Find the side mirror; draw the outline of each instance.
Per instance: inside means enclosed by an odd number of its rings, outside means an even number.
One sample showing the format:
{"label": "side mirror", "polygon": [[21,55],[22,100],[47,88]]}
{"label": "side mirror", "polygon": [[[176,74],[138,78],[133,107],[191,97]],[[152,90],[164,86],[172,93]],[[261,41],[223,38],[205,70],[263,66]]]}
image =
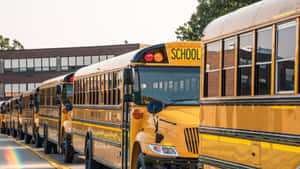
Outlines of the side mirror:
{"label": "side mirror", "polygon": [[73,107],[72,108],[72,104],[68,103],[65,105],[65,109],[68,111],[71,111]]}
{"label": "side mirror", "polygon": [[19,102],[17,98],[15,101],[15,104],[19,104]]}
{"label": "side mirror", "polygon": [[61,94],[61,86],[60,85],[56,85],[56,94],[59,95]]}
{"label": "side mirror", "polygon": [[132,69],[130,68],[125,68],[124,71],[124,75],[123,73],[124,79],[124,83],[127,84],[132,84],[133,82],[133,78]]}
{"label": "side mirror", "polygon": [[127,102],[133,102],[134,101],[134,97],[133,94],[124,94],[124,101]]}
{"label": "side mirror", "polygon": [[34,104],[30,104],[29,107],[32,109],[34,106]]}
{"label": "side mirror", "polygon": [[62,104],[61,103],[60,98],[59,100],[57,97],[56,101],[56,105]]}
{"label": "side mirror", "polygon": [[152,101],[148,104],[147,108],[148,112],[152,113],[154,115],[162,111],[163,107],[164,107],[162,102],[158,101]]}

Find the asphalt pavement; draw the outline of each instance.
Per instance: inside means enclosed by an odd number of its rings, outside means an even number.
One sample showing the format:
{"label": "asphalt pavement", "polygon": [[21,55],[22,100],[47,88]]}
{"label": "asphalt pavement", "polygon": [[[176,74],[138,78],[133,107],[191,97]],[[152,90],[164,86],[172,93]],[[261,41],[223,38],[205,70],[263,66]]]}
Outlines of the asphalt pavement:
{"label": "asphalt pavement", "polygon": [[71,164],[63,164],[63,158],[61,154],[47,154],[49,155],[44,154],[42,148],[36,148],[31,144],[25,146],[24,141],[16,140],[13,138],[6,135],[0,134],[0,169],[57,169],[55,168],[62,169],[84,169],[84,160],[82,157],[76,156]]}

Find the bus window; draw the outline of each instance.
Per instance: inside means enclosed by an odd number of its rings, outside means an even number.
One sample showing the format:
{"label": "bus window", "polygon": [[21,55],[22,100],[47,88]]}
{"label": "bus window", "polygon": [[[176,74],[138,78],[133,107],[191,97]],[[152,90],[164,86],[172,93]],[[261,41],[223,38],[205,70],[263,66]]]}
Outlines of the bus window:
{"label": "bus window", "polygon": [[295,61],[296,35],[296,21],[286,22],[288,23],[279,24],[278,23],[276,31],[277,29],[276,35],[277,33],[276,44],[276,77],[277,75],[276,84],[276,89],[277,93],[292,93],[294,89],[294,65]]}
{"label": "bus window", "polygon": [[253,39],[253,33],[251,32],[249,33],[241,34],[239,38],[240,38],[239,45],[239,50],[238,55],[239,53],[238,65],[239,69],[238,78],[238,95],[242,96],[247,95],[251,95],[251,75],[252,59]]}
{"label": "bus window", "polygon": [[[148,104],[152,101],[156,100],[169,105],[199,105],[200,89],[200,69],[196,67],[185,68],[171,67],[141,67],[136,69],[136,77],[139,80],[135,80],[134,87],[134,91],[135,99],[137,104]],[[179,90],[178,87],[179,87],[178,82],[182,80],[182,86],[184,90]],[[176,83],[176,88],[174,87]]]}
{"label": "bus window", "polygon": [[207,45],[206,54],[206,85],[205,96],[212,97],[219,96],[219,72],[220,50],[220,41],[218,41]]}
{"label": "bus window", "polygon": [[234,88],[231,86],[234,86],[234,82],[235,58],[235,52],[236,46],[235,48],[236,43],[235,42],[235,38],[229,38],[224,40],[224,45],[223,64],[223,71],[222,76],[223,84],[222,89],[223,87],[222,94],[224,96],[233,96],[234,94]]}
{"label": "bus window", "polygon": [[270,94],[271,82],[271,77],[272,49],[272,27],[266,27],[268,28],[264,28],[257,31],[257,39],[256,56],[255,61],[256,59],[255,68],[255,94],[258,95]]}

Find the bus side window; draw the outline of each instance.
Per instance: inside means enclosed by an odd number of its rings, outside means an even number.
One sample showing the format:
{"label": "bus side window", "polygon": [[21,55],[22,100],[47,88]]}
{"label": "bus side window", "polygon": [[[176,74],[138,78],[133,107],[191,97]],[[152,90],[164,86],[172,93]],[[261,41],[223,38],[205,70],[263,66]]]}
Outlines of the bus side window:
{"label": "bus side window", "polygon": [[238,65],[238,87],[237,92],[239,96],[251,95],[251,77],[252,68],[251,70],[252,64],[252,59],[253,39],[253,33],[251,32],[249,33],[242,34],[239,36],[239,40]]}
{"label": "bus side window", "polygon": [[236,39],[233,37],[231,37],[224,40],[223,54],[222,79],[222,96],[233,96],[234,94],[234,82],[235,64],[235,59]]}
{"label": "bus side window", "polygon": [[205,73],[205,96],[208,97],[214,97],[219,96],[219,75],[220,67],[219,69],[220,63],[219,65],[220,57],[220,50],[221,46],[220,45],[220,41],[219,41],[208,44],[207,43],[205,55],[206,62]]}

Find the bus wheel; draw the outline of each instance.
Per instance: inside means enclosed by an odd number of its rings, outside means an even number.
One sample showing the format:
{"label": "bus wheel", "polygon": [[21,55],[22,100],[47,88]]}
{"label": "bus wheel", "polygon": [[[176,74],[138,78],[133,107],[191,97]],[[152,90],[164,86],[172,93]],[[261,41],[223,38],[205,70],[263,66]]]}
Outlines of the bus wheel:
{"label": "bus wheel", "polygon": [[38,130],[35,132],[35,147],[37,148],[41,147],[41,143],[42,145],[41,140],[41,139],[39,135]]}
{"label": "bus wheel", "polygon": [[72,163],[74,155],[74,153],[73,146],[65,139],[64,138],[63,151],[63,158],[65,163]]}
{"label": "bus wheel", "polygon": [[24,125],[25,129],[24,136],[24,140],[25,144],[29,144],[31,139],[31,137],[28,133],[28,126],[26,121],[25,123],[25,127]]}
{"label": "bus wheel", "polygon": [[49,154],[51,151],[51,146],[49,141],[48,140],[48,128],[46,124],[45,123],[44,130],[44,140],[43,144],[44,152],[45,154]]}
{"label": "bus wheel", "polygon": [[2,126],[1,130],[1,134],[5,134],[5,123],[2,122],[2,123],[1,127]]}
{"label": "bus wheel", "polygon": [[144,157],[143,153],[140,153],[138,157],[136,165],[136,169],[146,169],[146,164],[145,166],[143,155]]}
{"label": "bus wheel", "polygon": [[18,138],[21,140],[25,139],[24,138],[24,134],[22,129],[22,125],[20,125],[20,127],[18,129]]}

